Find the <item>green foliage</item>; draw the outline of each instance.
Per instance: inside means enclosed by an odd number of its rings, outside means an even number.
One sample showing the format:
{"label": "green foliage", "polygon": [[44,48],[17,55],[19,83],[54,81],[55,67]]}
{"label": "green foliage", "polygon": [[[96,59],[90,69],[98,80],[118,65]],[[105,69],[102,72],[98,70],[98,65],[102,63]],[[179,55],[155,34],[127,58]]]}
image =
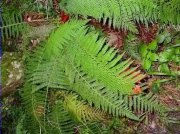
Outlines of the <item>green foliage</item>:
{"label": "green foliage", "polygon": [[3,32],[3,41],[6,38],[15,38],[19,36],[20,34],[24,29],[24,24],[22,16],[22,14],[9,13],[8,15],[4,15],[3,18],[3,26],[1,28]]}
{"label": "green foliage", "polygon": [[180,16],[175,15],[180,12],[179,8],[179,4],[180,4],[178,0],[171,0],[168,2],[164,0],[159,1],[145,0],[135,0],[137,1],[131,0],[90,0],[92,1],[86,0],[74,0],[63,0],[61,3],[62,8],[66,10],[67,12],[76,16],[80,15],[86,18],[91,17],[92,17],[101,22],[103,22],[103,24],[108,24],[109,27],[113,26],[113,28],[116,28],[126,30],[137,33],[136,23],[140,23],[144,24],[148,27],[148,24],[157,22],[158,21],[162,22],[162,24],[171,24],[178,25],[180,20]]}
{"label": "green foliage", "polygon": [[139,40],[136,36],[136,35],[130,33],[129,35],[128,33],[126,40],[125,41],[124,48],[125,50],[128,54],[129,55],[133,58],[139,61],[141,60],[141,54],[140,56],[139,51],[138,47],[139,47],[141,42]]}
{"label": "green foliage", "polygon": [[[133,68],[128,71],[124,70],[128,69],[132,62],[130,59],[126,61],[122,61],[121,59],[123,55],[117,55],[117,51],[113,48],[109,48],[109,46],[108,45],[104,45],[105,41],[103,38],[98,39],[99,34],[97,34],[93,32],[86,35],[85,36],[86,30],[82,32],[80,30],[80,34],[76,33],[77,37],[79,37],[77,41],[76,36],[72,41],[73,44],[78,44],[71,47],[69,47],[66,52],[67,52],[67,59],[70,60],[66,63],[69,64],[75,68],[83,69],[81,70],[86,73],[80,75],[84,75],[87,73],[89,77],[94,77],[95,81],[99,81],[103,84],[101,85],[104,86],[108,89],[114,92],[119,92],[123,94],[131,94],[135,82],[143,78],[145,76],[141,75],[137,76],[139,77],[134,77],[137,72],[132,73],[137,69]],[[75,72],[73,73],[77,73],[79,72]],[[120,63],[121,61],[121,64],[117,64]],[[78,58],[73,58],[76,57]]]}
{"label": "green foliage", "polygon": [[1,31],[2,29],[3,40],[11,38],[17,38],[21,35],[22,31],[25,31],[25,26],[26,28],[25,24],[26,25],[23,19],[22,13],[20,12],[16,13],[18,12],[8,12],[4,13],[2,17],[3,17],[2,23],[2,27],[0,27]]}
{"label": "green foliage", "polygon": [[[104,113],[117,117],[124,116],[134,120],[140,120],[139,115],[134,114],[137,112],[155,112],[163,114],[165,112],[165,108],[159,104],[153,94],[143,95],[134,95],[131,97],[128,95],[132,95],[132,90],[136,82],[142,79],[145,76],[135,69],[130,67],[132,62],[130,59],[126,60],[122,60],[123,54],[119,55],[115,49],[110,47],[105,43],[105,39],[99,35],[96,31],[89,31],[86,25],[87,21],[81,21],[71,20],[71,21],[62,25],[52,33],[47,42],[44,43],[38,47],[34,53],[31,54],[27,60],[26,82],[22,95],[25,108],[27,113],[25,117],[25,128],[32,133],[38,133],[41,131],[45,133],[53,132],[60,133],[70,133],[74,125],[72,119],[78,119],[75,121],[80,123],[104,120]],[[59,93],[53,97],[51,94],[56,91],[60,91],[60,95]],[[66,90],[71,92],[63,94],[62,90]],[[91,130],[88,126],[88,131]],[[27,124],[34,124],[31,126]],[[67,129],[61,128],[66,127]]]}
{"label": "green foliage", "polygon": [[[124,31],[129,31],[125,48],[132,57],[140,60],[141,54],[144,68],[148,70],[152,69],[153,63],[160,62],[159,69],[162,72],[170,73],[170,69],[167,63],[172,62],[179,63],[179,43],[178,38],[166,32],[162,33],[155,40],[148,44],[136,45],[141,43],[137,37],[137,24],[148,26],[151,23],[156,23],[175,26],[179,24],[179,15],[175,15],[179,12],[179,2],[176,0],[165,1],[133,0],[62,0],[59,7],[71,15],[71,18],[80,18],[84,20],[72,20],[62,25],[58,25],[56,29],[51,34],[47,41],[36,47],[36,50],[32,50],[31,54],[25,56],[25,82],[21,96],[22,96],[25,112],[17,125],[16,133],[30,133],[34,134],[43,133],[48,134],[55,133],[65,133],[69,134],[78,132],[83,134],[96,133],[111,133],[111,125],[109,129],[102,129],[108,125],[101,125],[113,118],[125,117],[132,120],[138,121],[142,121],[145,115],[152,113],[156,113],[165,118],[167,109],[159,103],[153,93],[134,95],[133,90],[136,85],[145,75],[138,71],[136,67],[131,67],[133,62],[131,58],[123,60],[124,53],[120,54],[115,48],[109,47],[103,34],[95,30],[95,28],[90,29],[87,24],[89,18],[94,18],[99,22],[106,24],[111,28]],[[12,4],[4,11],[3,18],[3,25],[1,29],[3,32],[3,40],[11,38],[16,38],[22,35],[27,38],[36,38],[44,40],[47,35],[54,27],[50,25],[36,28],[30,28],[31,32],[23,33],[27,27],[22,17],[23,8],[29,6],[26,11],[32,11],[30,7],[35,11],[42,11],[46,12],[46,16],[55,15],[51,12],[52,8],[52,1],[37,1],[35,2],[22,0],[11,2],[19,5],[22,12],[20,12],[19,7],[16,11]],[[160,45],[167,47],[163,51],[157,54]],[[142,83],[141,89],[147,88],[146,83]],[[138,46],[140,46],[140,55],[138,52]],[[159,88],[157,83],[153,89],[157,88]]]}
{"label": "green foliage", "polygon": [[78,95],[77,95],[73,93],[64,92],[60,92],[60,94],[63,98],[64,102],[64,106],[66,110],[70,112],[74,117],[75,119],[76,117],[78,121],[82,122],[86,122],[90,121],[91,122],[98,121],[96,122],[105,120],[109,117],[105,117],[107,116],[107,114],[98,109],[93,108],[88,105],[87,102],[86,102],[82,100],[78,99]]}
{"label": "green foliage", "polygon": [[168,1],[164,0],[160,0],[159,2],[158,0],[158,5],[159,15],[160,21],[161,23],[170,24],[179,25],[180,21],[180,14],[179,16],[180,12],[180,4],[179,0],[170,0]]}
{"label": "green foliage", "polygon": [[[46,105],[47,98],[46,97],[46,91],[43,91],[32,94],[31,89],[33,86],[28,83],[27,82],[24,86],[24,90],[22,94],[23,96],[23,102],[25,110],[26,116],[25,114],[24,124],[23,124],[26,130],[27,130],[31,133],[38,133],[42,131],[46,131],[45,127],[43,123],[44,118],[46,111],[46,109],[44,108]],[[32,125],[29,125],[30,124]]]}
{"label": "green foliage", "polygon": [[69,13],[77,15],[82,15],[83,17],[87,17],[89,16],[94,18],[100,21],[103,21],[104,24],[108,22],[109,28],[111,25],[115,28],[127,30],[134,32],[138,32],[137,31],[135,24],[136,22],[140,23],[144,23],[148,25],[149,21],[156,21],[157,19],[157,15],[155,14],[156,8],[155,9],[156,5],[152,1],[146,0],[142,1],[138,0],[134,1],[124,0],[110,0],[112,1],[106,0],[94,0],[88,1],[90,0],[84,0],[83,2],[80,0],[69,0],[67,1],[62,1],[62,7],[66,9]]}
{"label": "green foliage", "polygon": [[73,133],[74,125],[75,125],[72,119],[69,114],[63,107],[63,103],[61,100],[56,102],[55,106],[52,107],[52,112],[49,113],[49,115],[47,115],[47,122],[49,123],[45,125],[49,125],[50,129],[49,131],[48,129],[48,133],[58,133],[63,134],[67,133],[68,134]]}
{"label": "green foliage", "polygon": [[158,60],[158,56],[155,52],[157,51],[157,46],[158,48],[157,44],[158,45],[156,40],[152,41],[150,44],[146,45],[148,44],[143,44],[140,46],[140,50],[139,50],[141,55],[143,59],[143,65],[144,69],[149,70],[151,67],[153,61],[157,61]]}
{"label": "green foliage", "polygon": [[17,129],[16,126],[21,120],[20,119],[23,114],[23,109],[20,104],[20,97],[18,93],[16,91],[16,93],[12,95],[7,98],[1,99],[1,106],[2,104],[1,111],[1,116],[3,119],[3,123],[1,127],[1,132],[4,133],[14,133],[16,130]]}
{"label": "green foliage", "polygon": [[[180,59],[179,55],[180,51],[179,40],[179,36],[178,38],[179,33],[177,32],[173,35],[172,35],[167,31],[165,31],[163,32],[157,36],[157,38],[149,44],[144,44],[140,45],[139,52],[142,58],[143,62],[144,69],[149,70],[153,70],[151,67],[153,66],[154,62],[158,62],[160,63],[158,69],[161,72],[173,75],[178,75],[180,74],[176,71],[170,70],[169,66],[167,65],[171,62],[174,63],[178,65],[180,63]],[[159,52],[158,51],[159,48],[162,48],[163,46],[163,50]]]}
{"label": "green foliage", "polygon": [[[75,68],[76,72],[75,76],[76,75],[77,75],[75,80],[73,84],[72,85],[73,90],[77,92],[78,94],[82,96],[82,98],[88,101],[90,105],[94,104],[97,108],[100,108],[105,111],[115,116],[121,115],[122,116],[126,116],[132,119],[138,120],[138,119],[125,105],[122,99],[120,99],[118,95],[110,91],[109,91],[100,84],[99,84],[94,80],[91,78],[86,76],[86,74],[81,71],[76,70],[79,68]],[[72,78],[72,74],[68,76],[71,76]]]}
{"label": "green foliage", "polygon": [[179,55],[180,47],[176,47],[174,48],[170,48],[165,50],[159,54],[159,62],[161,63],[158,69],[162,72],[169,73],[173,75],[177,75],[175,74],[179,75],[178,70],[176,71],[170,70],[169,65],[168,67],[168,63],[172,62],[178,65],[180,63],[180,59]]}
{"label": "green foliage", "polygon": [[[24,16],[26,13],[30,13],[34,12],[39,13],[40,11],[43,12],[47,6],[45,3],[45,6],[43,1],[42,1],[26,0],[14,0],[12,1],[3,1],[1,7],[2,9],[3,7],[1,18],[2,16],[2,24],[0,27],[1,32],[2,30],[2,35],[3,43],[6,44],[7,44],[7,41],[12,40],[13,42],[11,48],[15,46],[16,45],[15,40],[19,41],[20,40],[28,40],[29,35],[30,36],[33,37],[37,35],[40,36],[41,36],[41,38],[40,41],[43,37],[42,36],[49,32],[48,30],[50,30],[55,26],[49,25],[46,28],[46,29],[42,27],[44,26],[38,27],[30,27],[29,29],[29,26],[25,20]],[[47,1],[49,5],[51,8],[49,9],[47,9],[46,16],[48,16],[52,11],[52,3],[48,1]],[[7,47],[8,46],[4,45],[3,48],[3,49]],[[40,8],[39,6],[41,5],[42,7]],[[36,17],[38,16],[34,16],[32,17]]]}
{"label": "green foliage", "polygon": [[102,125],[99,123],[88,123],[88,122],[79,128],[77,128],[77,131],[81,134],[100,134],[98,133],[104,134],[108,134],[107,131],[108,130],[102,129]]}
{"label": "green foliage", "polygon": [[2,9],[3,7],[2,16],[2,26],[0,28],[2,32],[2,36],[4,42],[5,41],[8,39],[16,39],[22,35],[22,34],[26,32],[27,25],[23,18],[23,16],[25,9],[23,8],[26,8],[26,12],[28,6],[32,1],[33,0],[28,1],[24,0],[14,0],[12,1],[3,1],[1,7]]}
{"label": "green foliage", "polygon": [[27,130],[24,130],[23,124],[24,118],[25,120],[25,115],[22,115],[20,119],[19,118],[20,122],[19,120],[17,127],[16,125],[16,134],[27,134]]}

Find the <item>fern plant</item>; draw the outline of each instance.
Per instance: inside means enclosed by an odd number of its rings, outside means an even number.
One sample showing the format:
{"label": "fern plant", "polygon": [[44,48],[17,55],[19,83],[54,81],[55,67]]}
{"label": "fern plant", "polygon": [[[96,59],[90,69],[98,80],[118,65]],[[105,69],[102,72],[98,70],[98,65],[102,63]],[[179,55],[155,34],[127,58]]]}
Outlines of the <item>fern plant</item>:
{"label": "fern plant", "polygon": [[[153,94],[143,95],[134,95],[132,90],[135,86],[135,83],[141,80],[145,76],[135,68],[130,67],[133,61],[130,59],[126,60],[122,60],[123,54],[119,55],[115,49],[110,47],[105,41],[105,38],[100,35],[97,31],[90,31],[87,25],[87,21],[83,21],[71,20],[70,22],[60,25],[57,29],[53,31],[48,40],[48,41],[39,46],[33,54],[29,56],[27,66],[25,87],[24,88],[22,96],[24,99],[24,105],[27,110],[27,114],[24,120],[32,122],[34,130],[27,124],[27,130],[36,131],[30,133],[39,133],[37,132],[50,133],[54,132],[59,133],[73,133],[73,128],[75,129],[78,125],[83,126],[89,122],[110,120],[111,116],[117,117],[124,116],[133,120],[140,120],[140,115],[136,113],[152,112],[156,112],[163,115],[167,111],[153,96]],[[75,117],[76,120],[70,120],[69,117]],[[53,126],[53,129],[48,126]],[[63,111],[68,113],[61,113]],[[105,118],[107,114],[109,117]]]}
{"label": "fern plant", "polygon": [[[174,16],[179,10],[177,0],[172,0],[168,1],[164,0],[157,1],[151,0],[90,0],[62,0],[60,4],[60,9],[68,13],[72,19],[69,22],[59,25],[53,30],[48,39],[32,50],[25,61],[25,76],[23,90],[21,94],[25,111],[23,118],[23,126],[29,133],[36,134],[40,133],[51,134],[65,133],[69,134],[74,133],[109,133],[103,129],[113,117],[117,119],[124,117],[136,121],[141,121],[144,115],[148,113],[156,113],[164,117],[166,116],[167,108],[160,104],[155,96],[151,93],[144,93],[142,90],[140,94],[134,93],[134,88],[138,85],[141,90],[147,89],[146,83],[138,84],[145,76],[137,67],[132,67],[133,62],[132,58],[124,59],[125,52],[121,53],[107,43],[106,37],[89,24],[92,18],[101,24],[120,31],[127,32],[128,37],[126,41],[126,50],[133,48],[128,44],[136,44],[132,47],[136,48],[138,42],[136,37],[139,31],[138,25],[149,26],[156,23],[168,25],[179,25],[179,17]],[[1,28],[3,31],[3,38],[18,37],[24,29],[24,23],[21,14],[7,13],[13,15],[9,19],[6,14],[3,20],[3,25]],[[138,58],[136,51],[130,51],[133,57]],[[42,35],[40,29],[37,35]],[[57,4],[57,0],[52,2]],[[38,3],[42,1],[35,1]],[[50,1],[43,1],[44,3]]]}

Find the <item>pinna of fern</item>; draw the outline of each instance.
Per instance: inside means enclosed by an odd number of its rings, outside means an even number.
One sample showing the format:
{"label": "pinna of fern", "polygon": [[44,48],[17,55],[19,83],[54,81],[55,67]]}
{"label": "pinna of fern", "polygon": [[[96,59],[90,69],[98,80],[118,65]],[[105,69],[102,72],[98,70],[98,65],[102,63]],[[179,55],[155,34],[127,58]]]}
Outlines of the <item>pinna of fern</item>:
{"label": "pinna of fern", "polygon": [[[143,95],[133,95],[132,90],[136,83],[144,77],[136,68],[129,68],[132,62],[131,59],[122,61],[123,54],[119,55],[114,48],[110,48],[108,44],[105,43],[105,39],[102,37],[95,31],[90,32],[86,25],[87,21],[83,21],[71,20],[71,21],[60,26],[50,35],[49,40],[39,47],[28,59],[26,75],[26,85],[22,95],[27,113],[27,120],[30,118],[38,124],[40,130],[48,132],[46,124],[47,120],[54,120],[50,121],[51,125],[64,126],[61,120],[61,116],[60,111],[53,115],[54,109],[54,104],[58,107],[62,107],[67,113],[76,117],[81,122],[93,120],[102,120],[96,116],[94,112],[98,115],[104,112],[116,117],[125,116],[134,120],[139,120],[139,116],[135,113],[152,112],[156,112],[162,114],[165,112],[165,108],[153,97],[153,94]],[[55,99],[52,104],[50,94],[55,91],[63,91],[68,91],[65,95],[61,94],[62,97]],[[72,128],[71,123],[74,127],[73,121],[66,127],[68,128]],[[77,100],[77,95],[83,100]],[[60,106],[59,100],[64,105]],[[100,109],[94,111],[90,108],[95,109]],[[88,109],[88,114],[84,112]],[[62,130],[57,127],[57,131]],[[86,102],[89,106],[87,107]]]}

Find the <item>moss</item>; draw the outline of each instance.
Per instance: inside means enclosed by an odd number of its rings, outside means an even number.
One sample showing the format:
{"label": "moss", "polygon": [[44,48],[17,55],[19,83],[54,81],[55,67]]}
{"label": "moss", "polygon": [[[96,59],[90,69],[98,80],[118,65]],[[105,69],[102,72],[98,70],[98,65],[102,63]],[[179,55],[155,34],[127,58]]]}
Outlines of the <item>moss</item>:
{"label": "moss", "polygon": [[23,67],[22,63],[21,54],[16,52],[5,52],[2,57],[2,62],[1,66],[2,74],[2,87],[6,86],[4,85],[8,85],[12,82],[18,80],[22,77],[23,73]]}

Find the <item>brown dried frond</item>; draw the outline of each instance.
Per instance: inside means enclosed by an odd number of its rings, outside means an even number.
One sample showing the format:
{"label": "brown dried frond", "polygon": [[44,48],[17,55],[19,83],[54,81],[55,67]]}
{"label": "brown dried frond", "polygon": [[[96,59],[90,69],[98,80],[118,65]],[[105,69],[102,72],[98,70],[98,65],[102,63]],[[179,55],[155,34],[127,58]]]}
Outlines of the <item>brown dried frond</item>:
{"label": "brown dried frond", "polygon": [[46,24],[44,23],[48,21],[45,20],[45,17],[43,13],[33,12],[27,12],[26,14],[25,12],[24,19],[29,25],[34,26],[38,26]]}
{"label": "brown dried frond", "polygon": [[57,15],[61,14],[60,13],[59,2],[58,0],[52,0],[53,6],[54,9]]}
{"label": "brown dried frond", "polygon": [[137,28],[139,32],[139,34],[138,35],[141,40],[145,43],[149,43],[153,41],[155,39],[157,31],[158,31],[158,24],[152,24],[147,27],[146,26],[142,24],[138,24],[137,27]]}

